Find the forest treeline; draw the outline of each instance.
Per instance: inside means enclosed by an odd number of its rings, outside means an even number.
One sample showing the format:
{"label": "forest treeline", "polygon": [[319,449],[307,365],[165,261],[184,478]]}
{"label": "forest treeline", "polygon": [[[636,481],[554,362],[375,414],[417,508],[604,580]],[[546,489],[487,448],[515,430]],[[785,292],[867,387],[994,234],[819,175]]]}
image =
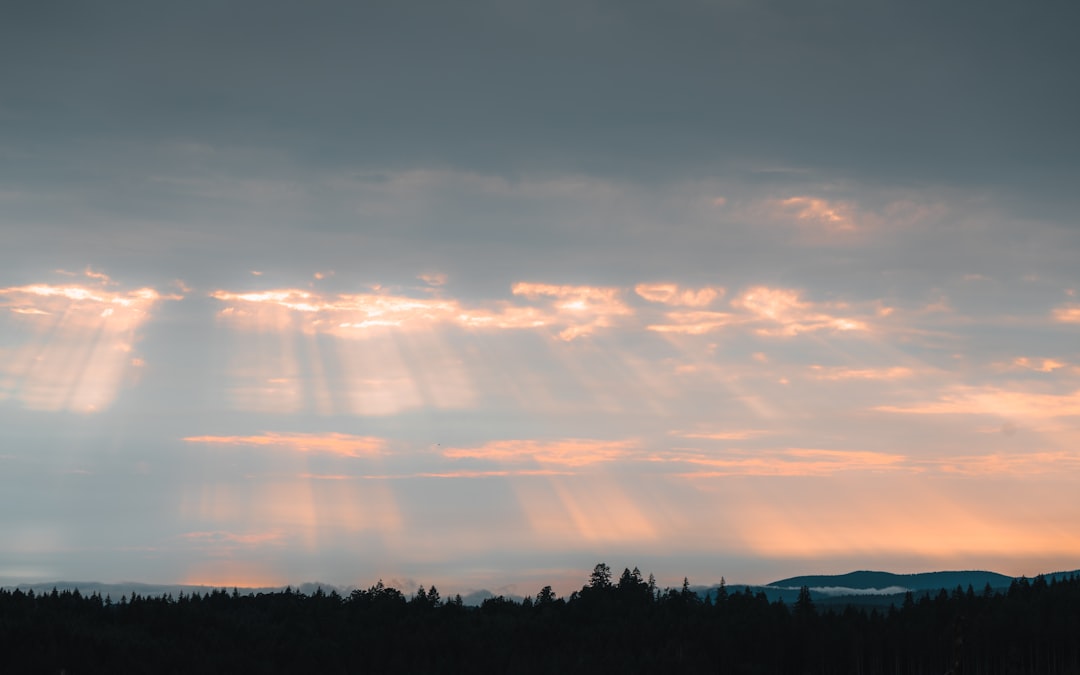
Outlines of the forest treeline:
{"label": "forest treeline", "polygon": [[477,607],[464,606],[459,595],[445,600],[434,586],[408,595],[382,583],[346,595],[319,590],[307,595],[293,590],[254,594],[225,591],[147,597],[134,594],[114,600],[72,591],[42,593],[0,589],[0,672],[39,673],[411,673],[811,673],[852,675],[891,674],[1080,674],[1080,578],[1016,580],[1008,590],[957,588],[915,598],[911,593],[889,609],[815,607],[808,588],[790,605],[748,590],[729,592],[724,585],[703,597],[688,587],[660,589],[637,570],[625,570],[617,579],[603,562],[595,567],[584,586],[567,597],[557,597],[549,586],[523,601],[493,596]]}

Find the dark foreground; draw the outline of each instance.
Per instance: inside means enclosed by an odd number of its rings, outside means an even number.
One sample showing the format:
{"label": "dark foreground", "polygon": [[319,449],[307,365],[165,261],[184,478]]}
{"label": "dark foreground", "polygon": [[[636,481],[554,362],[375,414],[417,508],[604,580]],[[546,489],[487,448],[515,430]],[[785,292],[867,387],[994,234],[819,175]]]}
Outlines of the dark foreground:
{"label": "dark foreground", "polygon": [[818,611],[807,594],[791,605],[770,602],[761,594],[717,592],[704,599],[688,589],[659,591],[634,570],[614,581],[605,565],[597,565],[587,585],[567,598],[556,598],[549,588],[522,602],[493,597],[477,608],[463,606],[459,599],[443,600],[435,588],[408,596],[381,584],[346,595],[319,592],[309,595],[289,591],[252,595],[225,592],[157,597],[130,596],[117,601],[71,592],[40,594],[0,590],[0,672],[11,673],[381,673],[556,673],[579,672],[659,673],[1012,674],[1080,674],[1080,576],[1047,583],[1043,578],[1018,581],[1005,593],[958,588],[917,599],[909,595],[901,605],[884,611],[851,607]]}

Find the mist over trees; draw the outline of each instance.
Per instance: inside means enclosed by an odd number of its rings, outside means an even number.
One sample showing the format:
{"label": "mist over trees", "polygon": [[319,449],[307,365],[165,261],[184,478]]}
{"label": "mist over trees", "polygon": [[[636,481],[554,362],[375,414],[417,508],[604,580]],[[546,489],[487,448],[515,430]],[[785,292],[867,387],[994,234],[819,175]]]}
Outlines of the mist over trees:
{"label": "mist over trees", "polygon": [[690,589],[688,579],[678,588],[660,588],[636,568],[616,574],[603,562],[594,567],[581,589],[561,598],[548,585],[521,601],[496,595],[476,607],[465,606],[460,596],[446,598],[433,586],[408,595],[381,582],[345,595],[320,589],[308,594],[289,590],[245,595],[235,590],[146,597],[135,593],[116,599],[72,591],[42,593],[0,589],[0,671],[26,673],[216,673],[220,672],[419,673],[493,672],[536,673],[586,672],[912,674],[1080,673],[1080,577],[1018,579],[1005,591],[956,587],[918,596],[908,593],[901,603],[884,609],[816,606],[806,586],[791,605],[748,589],[731,591],[724,584],[702,596]]}

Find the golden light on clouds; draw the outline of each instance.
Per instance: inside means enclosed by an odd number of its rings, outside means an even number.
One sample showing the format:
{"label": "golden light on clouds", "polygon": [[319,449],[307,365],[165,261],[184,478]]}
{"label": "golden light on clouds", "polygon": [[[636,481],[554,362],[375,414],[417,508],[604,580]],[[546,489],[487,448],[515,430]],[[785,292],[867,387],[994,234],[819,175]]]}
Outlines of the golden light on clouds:
{"label": "golden light on clouds", "polygon": [[853,315],[850,307],[843,303],[817,303],[804,300],[799,290],[758,286],[747,289],[732,301],[732,305],[745,311],[765,326],[757,328],[756,332],[762,335],[791,337],[804,333],[825,330],[840,332],[852,331],[859,332],[869,331],[869,326],[865,319]]}
{"label": "golden light on clouds", "polygon": [[668,435],[678,436],[684,438],[714,440],[721,441],[744,440],[761,436],[769,433],[763,430],[751,429],[745,430],[708,431],[702,430],[688,431],[676,430],[670,431]]}
{"label": "golden light on clouds", "polygon": [[1080,323],[1080,305],[1074,304],[1068,304],[1055,309],[1053,313],[1054,318],[1059,322],[1066,323]]}
{"label": "golden light on clouds", "polygon": [[526,282],[513,283],[510,291],[515,300],[496,300],[467,307],[455,298],[431,297],[432,286],[422,290],[423,298],[383,291],[361,294],[326,294],[294,288],[251,292],[214,291],[210,296],[226,304],[218,316],[241,329],[260,331],[279,331],[291,327],[310,334],[323,334],[346,338],[373,338],[386,330],[413,333],[456,327],[469,330],[520,330],[553,329],[561,340],[570,341],[606,330],[646,330],[659,333],[700,335],[742,325],[761,335],[785,337],[820,331],[861,333],[871,331],[870,321],[892,313],[879,302],[857,308],[843,302],[816,302],[804,299],[802,290],[759,286],[748,288],[728,303],[732,311],[703,309],[724,298],[723,287],[686,288],[672,283],[641,283],[632,288],[637,297],[669,309],[632,308],[626,301],[626,290],[615,287],[579,286]]}
{"label": "golden light on clouds", "polygon": [[1029,370],[1045,373],[1051,373],[1056,370],[1066,367],[1068,364],[1058,360],[1046,358],[1040,359],[1034,359],[1026,357],[1019,357],[1013,360],[1013,365],[1019,368]]}
{"label": "golden light on clouds", "polygon": [[512,294],[532,299],[552,298],[550,306],[565,327],[558,335],[564,340],[571,340],[577,337],[589,334],[599,328],[610,328],[617,318],[630,316],[635,313],[622,299],[623,292],[619,288],[584,286],[572,286],[521,282],[513,285]]}
{"label": "golden light on clouds", "polygon": [[1080,416],[1080,390],[1067,394],[1048,394],[1004,389],[996,387],[957,387],[941,396],[938,400],[904,406],[875,406],[876,410],[895,413],[939,415],[949,414],[972,415],[995,415],[1008,418],[1048,419],[1059,417]]}
{"label": "golden light on clouds", "polygon": [[677,311],[664,314],[665,323],[658,323],[647,325],[648,330],[663,333],[678,333],[694,335],[699,335],[718,331],[744,320],[731,313],[710,311]]}
{"label": "golden light on clouds", "polygon": [[940,472],[974,476],[1003,475],[1014,477],[1026,477],[1044,475],[1059,475],[1064,472],[1073,473],[1080,471],[1080,451],[1033,451],[1021,453],[997,453],[981,455],[957,456],[942,458],[933,462]]}
{"label": "golden light on clouds", "polygon": [[88,412],[102,411],[112,403],[122,385],[134,379],[145,362],[134,353],[139,330],[148,319],[155,305],[164,299],[179,299],[175,296],[163,296],[150,287],[127,291],[112,290],[117,285],[104,274],[88,270],[83,275],[97,284],[35,284],[0,288],[0,307],[8,311],[0,320],[16,341],[14,347],[0,346],[0,391],[6,391],[28,409]]}
{"label": "golden light on clouds", "polygon": [[[286,322],[293,323],[305,331],[360,338],[370,335],[373,330],[391,328],[401,331],[427,331],[444,325],[472,329],[535,329],[549,326],[560,328],[559,337],[568,341],[612,325],[615,318],[632,315],[634,311],[620,299],[620,289],[583,286],[559,286],[547,284],[519,283],[512,287],[512,295],[540,302],[539,306],[520,306],[507,301],[494,302],[488,307],[466,307],[457,300],[386,293],[345,294],[329,295],[298,289],[281,289],[257,292],[214,291],[210,296],[226,304],[218,315],[249,329],[257,329]],[[266,321],[266,312],[279,313],[275,321]],[[423,278],[430,283],[434,277],[427,275]]]}
{"label": "golden light on clouds", "polygon": [[630,440],[608,441],[585,439],[563,439],[552,441],[516,440],[494,441],[477,447],[467,448],[447,448],[441,452],[445,457],[453,459],[478,459],[504,463],[530,462],[571,467],[578,467],[591,464],[616,461],[627,458],[637,451],[637,442]]}
{"label": "golden light on clouds", "polygon": [[880,380],[884,381],[905,379],[913,377],[915,373],[911,368],[898,366],[885,368],[832,368],[813,364],[810,368],[812,376],[818,379],[825,380]]}
{"label": "golden light on clouds", "polygon": [[635,286],[635,292],[644,299],[653,302],[676,306],[701,307],[707,306],[725,293],[724,289],[720,287],[706,287],[698,289],[686,289],[672,283],[642,283]]}
{"label": "golden light on clouds", "polygon": [[829,476],[840,472],[896,470],[914,471],[905,455],[867,451],[800,448],[788,448],[779,450],[729,450],[721,452],[708,452],[690,449],[676,449],[653,454],[648,459],[654,462],[692,465],[694,469],[677,475],[687,478],[711,478],[740,475],[753,476]]}
{"label": "golden light on clouds", "polygon": [[[1055,349],[1052,357],[996,353],[983,364],[989,377],[1013,377],[987,386],[967,386],[941,357],[937,345],[960,314],[898,309],[879,297],[849,301],[817,296],[807,289],[752,284],[727,295],[722,287],[647,281],[622,287],[520,282],[487,299],[456,298],[445,275],[421,274],[416,288],[369,286],[357,293],[323,292],[314,280],[311,287],[210,291],[228,343],[221,379],[231,409],[278,420],[320,420],[331,428],[341,417],[366,418],[386,433],[399,413],[432,413],[423,440],[334,432],[264,431],[266,423],[242,433],[192,433],[182,437],[192,456],[217,467],[238,456],[250,464],[243,473],[179,486],[177,514],[187,529],[166,545],[199,557],[190,579],[272,578],[281,571],[258,561],[280,550],[315,555],[329,547],[352,556],[375,540],[388,554],[432,560],[491,543],[494,532],[545,551],[663,542],[682,546],[726,507],[724,493],[747,481],[784,482],[795,493],[817,480],[850,487],[856,480],[1005,481],[1027,484],[1080,474],[1080,458],[1068,445],[1077,436],[1068,418],[1080,417],[1080,394],[1070,351]],[[56,362],[60,345],[82,357],[64,356],[54,371],[78,403],[87,399],[79,371],[116,390],[104,373],[131,374],[154,366],[134,350],[138,329],[164,297],[151,289],[121,290],[110,280],[87,277],[91,284],[29,284],[0,290],[3,321],[26,343],[4,348],[1,394],[31,408],[30,384],[48,382],[43,369],[13,385],[28,344]],[[820,534],[816,519],[836,516],[826,507],[759,503],[750,495],[724,546],[736,542],[743,554],[823,556],[846,550],[893,551],[874,528],[909,526],[885,511],[847,522],[846,532]],[[993,415],[995,435],[971,429],[971,421],[943,420],[941,426],[963,426],[961,440],[929,452],[868,434],[865,419],[905,415]],[[500,427],[488,437],[446,436],[440,425],[460,411],[479,414],[493,406],[507,415],[573,420],[573,433],[532,439]],[[488,523],[481,514],[457,540],[451,516],[418,509],[417,494],[463,490],[475,495],[514,495],[518,509],[502,509]],[[930,556],[971,520],[959,510],[954,520],[907,548]],[[984,527],[962,540],[969,551],[998,551],[985,543],[1002,529]],[[620,425],[616,436],[579,430],[599,429],[589,417]],[[862,419],[844,415],[820,400],[824,391]],[[906,339],[920,340],[927,353],[915,355],[904,348]],[[947,358],[958,364],[970,358],[950,343]],[[68,408],[38,390],[37,395],[56,409]],[[1010,446],[1015,436],[1028,444],[1023,453]]]}
{"label": "golden light on clouds", "polygon": [[854,208],[850,203],[833,201],[811,196],[796,196],[778,201],[779,205],[788,212],[793,214],[798,222],[818,227],[830,232],[852,232],[858,229],[854,219]]}
{"label": "golden light on clouds", "polygon": [[376,457],[386,449],[385,439],[337,433],[312,434],[308,433],[282,433],[268,432],[259,435],[239,436],[195,436],[183,438],[184,442],[209,445],[227,446],[265,447],[303,453],[324,453],[350,457]]}

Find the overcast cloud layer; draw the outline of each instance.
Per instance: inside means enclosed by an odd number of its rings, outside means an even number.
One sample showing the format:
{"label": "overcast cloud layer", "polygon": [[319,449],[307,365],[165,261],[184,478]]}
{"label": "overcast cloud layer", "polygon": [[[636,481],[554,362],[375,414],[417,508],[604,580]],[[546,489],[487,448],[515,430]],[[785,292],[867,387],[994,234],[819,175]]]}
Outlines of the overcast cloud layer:
{"label": "overcast cloud layer", "polygon": [[1077,8],[1073,3],[696,2],[16,3],[0,23],[0,543],[0,581],[78,579],[261,585],[311,580],[364,585],[381,577],[463,589],[507,583],[524,594],[547,582],[571,589],[597,560],[654,570],[662,582],[763,581],[802,573],[977,567],[1023,575],[1080,566],[1076,486],[1080,476],[1080,198]]}

